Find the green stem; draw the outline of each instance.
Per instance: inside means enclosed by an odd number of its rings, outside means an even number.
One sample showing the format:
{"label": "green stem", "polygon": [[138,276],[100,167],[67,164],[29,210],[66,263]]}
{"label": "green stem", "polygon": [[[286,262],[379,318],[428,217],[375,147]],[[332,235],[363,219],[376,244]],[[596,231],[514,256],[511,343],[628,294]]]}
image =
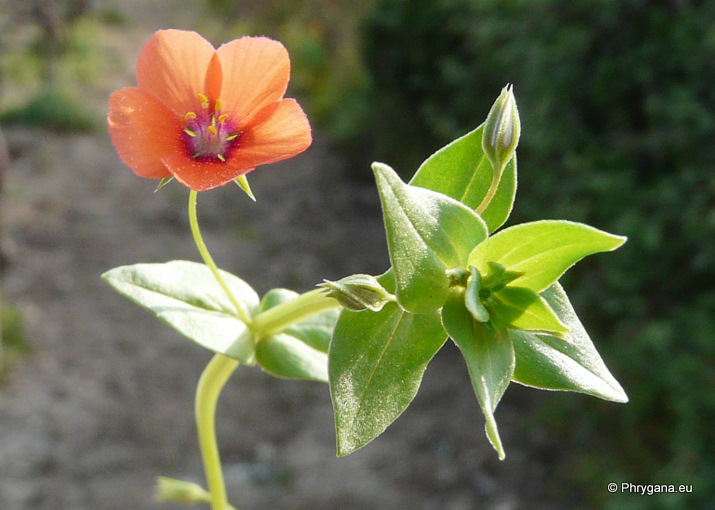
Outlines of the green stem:
{"label": "green stem", "polygon": [[500,182],[501,172],[493,172],[493,176],[491,184],[489,189],[486,194],[484,198],[476,209],[477,214],[481,215],[486,209],[495,195],[497,191]]}
{"label": "green stem", "polygon": [[215,412],[220,392],[239,363],[233,359],[217,353],[205,368],[200,378],[197,389],[195,403],[195,412],[199,443],[203,461],[208,488],[211,496],[211,510],[228,510],[232,509],[228,502],[216,437],[215,428]]}
{"label": "green stem", "polygon": [[199,228],[196,211],[197,193],[195,190],[191,190],[189,196],[189,219],[192,234],[196,245],[202,258],[211,271],[213,275],[228,297],[235,308],[240,320],[251,329],[251,319],[249,315],[242,305],[238,302],[220,274],[217,266],[209,252],[204,242]]}
{"label": "green stem", "polygon": [[277,333],[295,324],[327,311],[340,308],[338,301],[327,296],[325,289],[316,289],[300,295],[296,299],[269,309],[255,316],[252,325],[252,330],[257,341]]}

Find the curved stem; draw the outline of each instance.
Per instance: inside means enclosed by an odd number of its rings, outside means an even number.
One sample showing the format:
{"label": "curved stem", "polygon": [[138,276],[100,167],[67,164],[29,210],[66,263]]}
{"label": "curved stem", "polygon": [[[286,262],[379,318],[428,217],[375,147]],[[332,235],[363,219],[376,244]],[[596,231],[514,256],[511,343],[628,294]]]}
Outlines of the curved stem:
{"label": "curved stem", "polygon": [[213,275],[235,308],[240,320],[250,328],[252,322],[250,316],[241,304],[237,300],[220,274],[218,268],[208,250],[204,242],[199,228],[196,211],[197,193],[195,190],[191,190],[189,196],[189,218],[191,231],[196,245],[202,258],[211,271]]}
{"label": "curved stem", "polygon": [[481,215],[486,209],[495,195],[498,188],[500,182],[501,172],[499,173],[494,172],[491,184],[489,189],[486,194],[484,198],[476,209],[477,214]]}
{"label": "curved stem", "polygon": [[216,437],[215,424],[215,412],[220,392],[232,373],[240,365],[237,361],[220,354],[216,354],[205,368],[200,378],[197,389],[195,403],[195,412],[199,443],[203,461],[208,488],[211,498],[211,510],[228,510],[232,509],[228,502]]}
{"label": "curved stem", "polygon": [[316,289],[300,295],[296,299],[269,309],[256,315],[253,320],[252,329],[256,341],[279,332],[295,324],[327,311],[340,308],[341,306],[336,299],[327,296],[325,289]]}

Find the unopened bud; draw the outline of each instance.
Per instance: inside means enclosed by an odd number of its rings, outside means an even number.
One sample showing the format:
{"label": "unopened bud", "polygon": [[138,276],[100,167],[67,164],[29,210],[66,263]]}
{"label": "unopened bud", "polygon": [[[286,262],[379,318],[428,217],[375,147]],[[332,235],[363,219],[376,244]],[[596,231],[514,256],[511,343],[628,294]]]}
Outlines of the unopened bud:
{"label": "unopened bud", "polygon": [[482,147],[486,156],[490,160],[495,174],[500,175],[506,165],[513,157],[520,137],[520,120],[512,85],[508,85],[502,89],[500,95],[493,105],[485,121],[482,138]]}
{"label": "unopened bud", "polygon": [[156,499],[160,501],[170,501],[187,503],[211,502],[211,497],[209,493],[196,483],[182,481],[166,477],[158,477],[156,488]]}
{"label": "unopened bud", "polygon": [[317,286],[328,289],[327,295],[335,299],[345,308],[352,311],[362,311],[368,309],[374,311],[380,311],[384,305],[391,301],[395,301],[395,297],[382,287],[378,281],[374,276],[363,274],[356,274],[344,278],[336,282],[326,280]]}

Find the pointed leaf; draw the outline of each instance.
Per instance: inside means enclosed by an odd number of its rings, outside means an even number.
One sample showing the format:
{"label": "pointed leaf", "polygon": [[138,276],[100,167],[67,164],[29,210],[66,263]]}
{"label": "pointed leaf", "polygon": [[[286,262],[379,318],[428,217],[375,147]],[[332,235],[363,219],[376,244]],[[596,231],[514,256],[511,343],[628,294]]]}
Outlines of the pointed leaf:
{"label": "pointed leaf", "polygon": [[515,362],[514,349],[506,330],[490,328],[475,320],[464,305],[464,292],[454,291],[450,295],[442,310],[442,319],[444,327],[460,349],[465,359],[476,396],[486,420],[485,428],[487,436],[501,459],[505,457],[494,416],[494,411],[510,382],[514,371]]}
{"label": "pointed leaf", "polygon": [[[254,341],[246,326],[238,319],[236,311],[208,268],[203,264],[187,261],[172,261],[167,263],[143,264],[117,267],[103,274],[102,278],[118,292],[149,311],[188,338],[213,351],[233,358],[245,364],[254,364]],[[234,275],[221,270],[222,276],[236,298],[252,316],[258,310],[258,297],[250,286]]]}
{"label": "pointed leaf", "polygon": [[527,330],[540,333],[549,333],[561,337],[570,330],[559,319],[554,312],[540,295],[528,288],[507,286],[494,294],[490,307],[490,316],[495,321],[508,328]]}
{"label": "pointed leaf", "polygon": [[[486,157],[482,148],[483,124],[471,132],[452,142],[429,157],[420,167],[409,184],[433,190],[451,197],[463,203],[472,209],[476,209],[484,199],[490,187],[493,173],[492,165]],[[481,215],[491,233],[496,230],[507,220],[512,209],[516,191],[516,156],[508,163],[502,174],[497,191],[488,206]]]}
{"label": "pointed leaf", "polygon": [[627,238],[609,234],[587,225],[560,220],[544,220],[514,226],[498,232],[476,247],[469,257],[469,264],[475,266],[483,275],[489,273],[489,262],[497,262],[509,270],[525,273],[514,281],[515,286],[530,288],[539,293],[556,282],[567,269],[587,255],[616,249],[624,243]]}
{"label": "pointed leaf", "polygon": [[327,365],[327,354],[311,347],[294,336],[287,334],[280,334],[260,340],[256,347],[256,360],[261,368],[275,376],[285,378],[313,380],[323,382],[328,382]]}
{"label": "pointed leaf", "polygon": [[403,183],[394,171],[386,165],[375,163],[373,167],[381,200],[390,256],[397,283],[396,295],[399,303],[405,310],[415,313],[426,313],[434,311],[441,307],[447,296],[450,282],[445,270],[465,265],[467,257],[474,246],[487,237],[487,227],[479,216],[463,204],[443,194]]}
{"label": "pointed leaf", "polygon": [[552,336],[515,331],[511,332],[516,354],[516,367],[513,380],[521,384],[544,389],[573,391],[585,393],[607,400],[618,402],[627,402],[628,398],[623,389],[608,370],[578,318],[561,286],[557,283],[545,290],[541,295],[561,320],[570,330],[563,339]]}
{"label": "pointed leaf", "polygon": [[329,360],[329,373],[331,392],[335,414],[338,456],[345,456],[367,444],[379,435],[405,410],[416,394],[428,363],[445,342],[446,337],[437,312],[416,315],[405,311],[392,301],[379,312],[366,311],[358,312],[342,310],[330,345]]}

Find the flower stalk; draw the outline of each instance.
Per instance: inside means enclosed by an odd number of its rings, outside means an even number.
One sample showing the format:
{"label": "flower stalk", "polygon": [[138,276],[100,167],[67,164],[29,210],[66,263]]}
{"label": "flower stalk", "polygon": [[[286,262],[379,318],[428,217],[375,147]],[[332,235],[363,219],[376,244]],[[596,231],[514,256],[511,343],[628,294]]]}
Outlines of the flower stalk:
{"label": "flower stalk", "polygon": [[215,431],[215,415],[218,399],[225,384],[239,364],[237,361],[220,354],[215,354],[202,373],[198,384],[195,401],[195,415],[199,442],[210,498],[211,510],[229,510],[233,508],[228,504],[227,496]]}

